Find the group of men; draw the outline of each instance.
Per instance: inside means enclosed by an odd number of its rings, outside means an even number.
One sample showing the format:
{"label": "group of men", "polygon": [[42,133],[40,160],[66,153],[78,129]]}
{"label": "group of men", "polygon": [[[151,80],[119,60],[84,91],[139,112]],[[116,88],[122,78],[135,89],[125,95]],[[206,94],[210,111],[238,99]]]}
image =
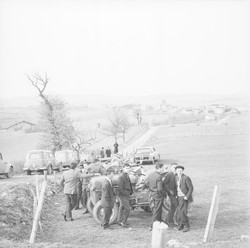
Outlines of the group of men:
{"label": "group of men", "polygon": [[[111,150],[109,146],[105,149],[104,147],[101,148],[100,153],[100,158],[105,158],[105,154],[107,158],[110,158],[111,156]],[[117,154],[118,152],[118,148],[119,146],[117,142],[115,142],[114,145],[114,154]]]}
{"label": "group of men", "polygon": [[64,171],[61,179],[60,184],[63,189],[66,201],[66,209],[63,215],[65,222],[69,219],[73,222],[72,214],[72,210],[75,209],[75,210],[79,209],[79,204],[81,203],[83,207],[83,213],[85,214],[88,212],[86,204],[87,204],[88,192],[88,185],[89,181],[93,176],[105,174],[105,169],[98,164],[94,164],[91,169],[90,167],[86,168],[86,163],[85,165],[85,169],[83,164],[79,164],[79,169],[76,169],[77,165],[78,165],[77,161],[72,161],[70,164],[69,169]]}
{"label": "group of men", "polygon": [[[150,174],[149,174],[147,183],[154,203],[153,214],[151,226],[151,229],[154,221],[164,221],[170,227],[175,227],[180,231],[186,232],[190,230],[190,226],[188,216],[188,204],[193,201],[192,195],[193,191],[193,185],[191,180],[188,176],[183,173],[184,167],[175,163],[171,163],[171,172],[166,173],[166,176],[162,176],[165,169],[163,164],[158,163],[160,164],[156,164],[156,170]],[[165,219],[162,211],[164,202],[167,198],[165,197],[169,197],[170,203],[170,208],[168,214]]]}
{"label": "group of men", "polygon": [[[132,186],[131,183],[128,172],[130,169],[130,165],[126,163],[124,164],[123,170],[119,175],[118,180],[117,195],[119,198],[120,203],[117,222],[118,225],[123,227],[127,227],[127,220],[129,216],[130,212],[130,207],[129,200],[130,196],[133,192]],[[112,210],[114,206],[114,201],[115,199],[113,190],[112,185],[112,181],[113,177],[115,174],[115,172],[113,168],[109,168],[106,172],[107,176],[107,180],[103,183],[102,187],[101,204],[104,210],[104,217],[102,221],[102,225],[103,229],[111,228],[109,223]]]}
{"label": "group of men", "polygon": [[[153,223],[155,221],[164,221],[170,227],[177,227],[177,229],[186,232],[190,230],[189,220],[187,215],[188,211],[188,204],[193,201],[192,197],[193,187],[191,179],[183,173],[184,167],[175,163],[171,164],[171,172],[163,173],[165,168],[164,164],[156,163],[156,170],[150,173],[145,184],[148,186],[153,203],[153,215],[150,229],[152,229]],[[77,191],[79,194],[79,189],[76,188],[79,184],[79,178],[85,180],[94,174],[79,173],[79,170],[75,170],[77,163],[71,162],[70,169],[64,172],[60,183],[64,190],[66,202],[66,210],[63,214],[64,220],[67,221],[68,219],[73,220],[71,211],[76,207],[79,208],[79,202],[80,198],[77,199]],[[117,224],[122,227],[128,227],[127,219],[128,219],[130,212],[129,198],[133,191],[129,175],[130,165],[125,163],[122,171],[119,175],[118,180],[117,195],[120,202]],[[114,207],[115,199],[112,183],[113,178],[115,173],[114,169],[111,167],[106,170],[106,178],[102,185],[101,204],[103,208],[104,216],[101,226],[105,229],[111,228],[109,222],[113,207]],[[170,209],[166,218],[163,217],[163,205],[168,195],[170,202]],[[81,192],[81,196],[85,195],[82,205],[86,208],[87,192]],[[87,185],[81,189],[86,190]]]}

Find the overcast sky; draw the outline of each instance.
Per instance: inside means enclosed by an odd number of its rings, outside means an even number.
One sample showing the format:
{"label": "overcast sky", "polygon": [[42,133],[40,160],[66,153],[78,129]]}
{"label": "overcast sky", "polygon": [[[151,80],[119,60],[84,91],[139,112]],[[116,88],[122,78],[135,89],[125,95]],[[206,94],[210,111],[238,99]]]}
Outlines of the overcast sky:
{"label": "overcast sky", "polygon": [[46,1],[0,0],[0,98],[8,98],[22,96],[36,96],[37,92],[24,75],[38,73],[42,75],[46,72],[50,80],[46,93],[67,94],[90,94],[131,96],[170,93],[206,93],[225,94],[244,93],[249,92],[250,44],[249,34],[250,30],[250,6],[249,1],[228,1],[224,0],[190,1],[156,1],[135,1],[129,0],[119,1],[115,0],[111,1],[102,0],[98,1],[54,0]]}

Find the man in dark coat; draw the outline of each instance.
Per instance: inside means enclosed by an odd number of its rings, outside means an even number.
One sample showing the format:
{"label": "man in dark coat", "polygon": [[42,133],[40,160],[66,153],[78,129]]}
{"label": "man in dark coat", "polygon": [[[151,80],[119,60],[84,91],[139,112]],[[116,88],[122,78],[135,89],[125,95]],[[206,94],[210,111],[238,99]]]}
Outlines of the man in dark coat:
{"label": "man in dark coat", "polygon": [[107,180],[104,181],[102,185],[102,189],[101,204],[103,208],[104,212],[104,216],[101,224],[104,230],[105,229],[110,228],[109,222],[111,214],[112,214],[112,210],[114,206],[114,195],[111,181],[114,175],[114,169],[110,168],[111,169],[107,169],[106,174],[107,172]]}
{"label": "man in dark coat", "polygon": [[103,146],[102,149],[100,151],[100,158],[104,158],[105,157],[105,153],[104,148]]}
{"label": "man in dark coat", "polygon": [[125,163],[123,170],[123,172],[119,175],[118,180],[118,188],[117,190],[118,196],[120,200],[120,205],[118,215],[118,225],[122,226],[123,227],[127,227],[127,225],[126,223],[130,213],[130,209],[129,198],[130,194],[132,194],[133,190],[131,184],[130,178],[129,177],[128,172],[130,169],[130,165],[127,163]]}
{"label": "man in dark coat", "polygon": [[154,222],[157,221],[162,221],[162,211],[163,201],[165,194],[165,193],[162,180],[162,175],[161,175],[164,170],[164,168],[163,164],[159,163],[157,163],[155,167],[156,169],[154,172],[150,173],[147,180],[147,184],[149,188],[152,199],[154,204],[152,220],[150,229],[151,231]]}
{"label": "man in dark coat", "polygon": [[176,209],[178,205],[177,194],[176,173],[175,168],[177,165],[177,163],[172,163],[171,166],[171,172],[167,173],[167,174],[165,177],[163,182],[164,188],[170,200],[170,209],[167,216],[166,223],[167,221],[168,226],[173,227],[174,227],[174,216]]}
{"label": "man in dark coat", "polygon": [[188,209],[188,204],[192,202],[193,200],[192,196],[193,190],[193,185],[191,180],[188,176],[183,173],[184,167],[180,165],[177,165],[176,168],[177,178],[176,176],[177,183],[177,187],[178,203],[179,201],[178,206],[176,210],[176,220],[178,224],[178,230],[183,230],[181,231],[186,232],[190,230],[190,226],[188,216],[187,217]]}
{"label": "man in dark coat", "polygon": [[111,150],[108,146],[105,152],[106,152],[106,154],[107,158],[111,157]]}
{"label": "man in dark coat", "polygon": [[114,145],[114,154],[117,154],[118,152],[118,146],[119,146],[117,142],[115,142]]}

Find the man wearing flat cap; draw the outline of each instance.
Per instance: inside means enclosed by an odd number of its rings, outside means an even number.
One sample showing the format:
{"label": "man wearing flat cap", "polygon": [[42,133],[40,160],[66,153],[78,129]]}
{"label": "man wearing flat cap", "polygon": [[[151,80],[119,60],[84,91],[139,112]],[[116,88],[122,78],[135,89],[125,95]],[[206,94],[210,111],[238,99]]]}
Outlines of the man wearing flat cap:
{"label": "man wearing flat cap", "polygon": [[177,187],[178,203],[179,201],[178,206],[176,210],[176,220],[178,224],[178,228],[176,228],[180,231],[186,232],[190,230],[190,226],[188,216],[187,217],[188,209],[188,204],[192,202],[193,200],[192,196],[193,190],[193,185],[191,180],[188,176],[183,173],[184,169],[184,167],[178,164],[175,168],[177,176],[176,179]]}
{"label": "man wearing flat cap", "polygon": [[73,220],[72,215],[72,211],[75,207],[77,203],[77,188],[79,180],[79,171],[74,169],[77,167],[77,163],[76,161],[72,161],[70,164],[70,168],[67,170],[63,172],[63,174],[62,178],[60,182],[61,187],[64,189],[65,198],[66,202],[66,209],[64,214],[63,212],[64,221],[65,219],[66,222],[68,217],[72,222]]}

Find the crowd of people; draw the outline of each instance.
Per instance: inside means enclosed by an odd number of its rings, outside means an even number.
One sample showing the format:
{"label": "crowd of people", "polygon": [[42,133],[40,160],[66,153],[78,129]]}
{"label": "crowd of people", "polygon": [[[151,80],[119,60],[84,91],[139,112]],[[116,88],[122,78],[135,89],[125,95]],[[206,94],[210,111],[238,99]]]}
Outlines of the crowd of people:
{"label": "crowd of people", "polygon": [[[171,164],[171,171],[164,174],[165,164],[157,163],[154,171],[151,172],[145,182],[145,187],[148,187],[153,204],[151,224],[149,228],[151,230],[155,221],[165,222],[170,227],[174,227],[180,231],[186,232],[190,230],[190,226],[188,216],[188,206],[193,200],[192,196],[193,190],[193,185],[191,179],[183,173],[184,167],[175,163]],[[84,209],[84,213],[87,213],[87,209],[86,205],[88,196],[87,191],[87,186],[90,178],[98,174],[105,174],[106,176],[105,180],[102,184],[101,204],[103,209],[104,215],[101,225],[104,229],[110,228],[110,218],[115,201],[115,195],[113,189],[112,180],[116,171],[111,167],[104,170],[100,167],[98,172],[92,173],[82,165],[80,165],[80,170],[75,168],[78,166],[76,162],[71,162],[69,170],[63,172],[63,175],[60,183],[64,190],[66,204],[66,208],[63,217],[65,221],[69,220],[73,221],[72,214],[72,209],[79,209],[79,204],[81,203]],[[119,175],[118,180],[117,190],[116,194],[120,201],[117,224],[122,227],[129,227],[127,222],[130,212],[129,198],[133,191],[129,175],[130,165],[125,163],[122,171]],[[168,197],[170,201],[170,208],[166,217],[163,214],[163,205]]]}

